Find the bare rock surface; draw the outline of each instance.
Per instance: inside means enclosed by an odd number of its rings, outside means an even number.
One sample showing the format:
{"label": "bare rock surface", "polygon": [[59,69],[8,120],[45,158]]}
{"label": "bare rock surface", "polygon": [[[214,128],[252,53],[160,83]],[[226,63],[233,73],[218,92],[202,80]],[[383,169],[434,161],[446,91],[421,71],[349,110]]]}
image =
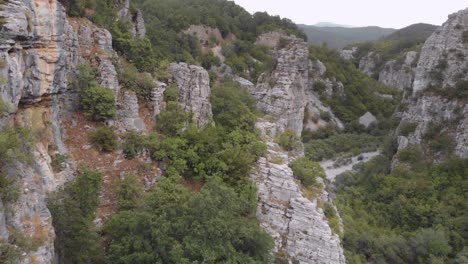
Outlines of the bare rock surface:
{"label": "bare rock surface", "polygon": [[212,113],[210,99],[211,92],[209,75],[205,69],[199,66],[191,65],[184,63],[178,63],[180,64],[173,63],[170,67],[173,78],[179,90],[179,101],[182,107],[185,111],[193,113],[193,121],[199,126],[204,126],[208,124],[212,118]]}

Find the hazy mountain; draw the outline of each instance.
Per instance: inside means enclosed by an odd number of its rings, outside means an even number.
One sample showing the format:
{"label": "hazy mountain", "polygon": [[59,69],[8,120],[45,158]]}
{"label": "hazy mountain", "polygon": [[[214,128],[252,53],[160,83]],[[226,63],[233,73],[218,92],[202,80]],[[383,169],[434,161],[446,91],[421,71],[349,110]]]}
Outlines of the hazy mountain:
{"label": "hazy mountain", "polygon": [[391,40],[412,41],[425,41],[435,30],[438,26],[429,24],[419,23],[418,24],[414,24],[398,30],[389,35],[385,37],[385,40]]}
{"label": "hazy mountain", "polygon": [[349,44],[353,43],[371,41],[377,40],[389,35],[396,31],[396,29],[388,28],[383,28],[374,26],[364,27],[348,28],[350,27],[322,27],[303,25],[298,26],[305,32],[308,37],[309,43],[319,45],[326,43],[330,48],[339,49],[344,47]]}
{"label": "hazy mountain", "polygon": [[353,28],[354,26],[349,25],[335,24],[337,23],[327,22],[320,22],[318,23],[313,25],[313,26],[318,27],[338,27]]}

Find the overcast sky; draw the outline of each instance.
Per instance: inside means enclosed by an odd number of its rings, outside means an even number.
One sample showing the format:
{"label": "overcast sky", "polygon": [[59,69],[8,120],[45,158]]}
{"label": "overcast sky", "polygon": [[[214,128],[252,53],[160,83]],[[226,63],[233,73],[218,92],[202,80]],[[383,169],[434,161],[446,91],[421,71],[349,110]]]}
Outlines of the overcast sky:
{"label": "overcast sky", "polygon": [[384,27],[401,28],[412,24],[421,22],[439,25],[446,21],[448,15],[457,11],[468,7],[468,0],[234,0],[237,4],[242,6],[251,13],[258,11],[266,11],[272,15],[278,15],[292,19],[296,23],[312,25],[321,22],[330,22],[347,25],[358,26],[367,26],[372,25]]}

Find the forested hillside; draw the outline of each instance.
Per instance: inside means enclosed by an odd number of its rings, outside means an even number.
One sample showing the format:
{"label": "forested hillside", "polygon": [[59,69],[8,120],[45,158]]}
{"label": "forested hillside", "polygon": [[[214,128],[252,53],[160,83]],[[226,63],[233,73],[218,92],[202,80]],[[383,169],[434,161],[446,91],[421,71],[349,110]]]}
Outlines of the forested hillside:
{"label": "forested hillside", "polygon": [[377,26],[361,27],[321,27],[305,25],[299,25],[300,29],[302,29],[307,36],[309,43],[320,46],[325,44],[330,48],[339,50],[350,44],[363,42],[374,41],[387,37],[396,31],[396,29],[376,27]]}
{"label": "forested hillside", "polygon": [[[459,264],[468,262],[468,160],[468,61],[468,9],[452,15],[441,28],[419,23],[397,31],[379,28],[319,29],[338,42],[327,46],[307,43],[308,32],[288,19],[262,12],[253,14],[229,0],[0,0],[0,264],[65,263],[143,264],[152,263],[260,263],[291,264],[438,263]],[[349,45],[343,52],[334,49],[352,41],[375,41]]]}

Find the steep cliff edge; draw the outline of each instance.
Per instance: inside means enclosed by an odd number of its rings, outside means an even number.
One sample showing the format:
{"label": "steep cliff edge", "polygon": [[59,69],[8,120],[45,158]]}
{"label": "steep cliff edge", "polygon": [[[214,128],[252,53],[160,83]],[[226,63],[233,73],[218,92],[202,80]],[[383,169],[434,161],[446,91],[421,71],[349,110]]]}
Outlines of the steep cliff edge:
{"label": "steep cliff edge", "polygon": [[[399,151],[405,149],[409,146],[422,146],[425,153],[429,155],[435,161],[443,160],[452,153],[463,158],[468,157],[468,110],[466,94],[468,76],[467,72],[468,62],[465,58],[468,54],[468,42],[464,36],[468,34],[468,8],[449,16],[448,21],[441,26],[424,44],[418,64],[413,85],[412,95],[408,100],[403,102],[407,107],[407,111],[403,111],[400,127],[400,131],[410,127],[415,128],[398,137]],[[443,140],[440,146],[436,145]]]}
{"label": "steep cliff edge", "polygon": [[[298,135],[302,132],[305,110],[308,105],[320,103],[316,97],[306,96],[312,94],[309,76],[309,68],[308,49],[306,43],[299,39],[283,37],[288,39],[288,44],[283,47],[279,47],[273,43],[270,47],[278,47],[276,51],[277,65],[271,74],[265,73],[260,77],[256,87],[250,87],[251,94],[256,98],[259,109],[265,114],[264,118],[258,120],[257,127],[262,131],[263,139],[267,142],[268,152],[267,157],[258,160],[258,169],[251,175],[259,188],[259,201],[257,215],[262,225],[275,239],[275,251],[289,261],[297,261],[301,263],[345,263],[345,260],[338,235],[333,233],[322,210],[316,206],[321,197],[310,200],[302,193],[300,185],[294,178],[292,171],[288,163],[303,155],[302,153],[290,153],[281,149],[274,141],[277,136],[287,129],[292,130]],[[264,36],[260,39],[274,39],[268,43],[277,41],[281,38],[268,38]]]}

